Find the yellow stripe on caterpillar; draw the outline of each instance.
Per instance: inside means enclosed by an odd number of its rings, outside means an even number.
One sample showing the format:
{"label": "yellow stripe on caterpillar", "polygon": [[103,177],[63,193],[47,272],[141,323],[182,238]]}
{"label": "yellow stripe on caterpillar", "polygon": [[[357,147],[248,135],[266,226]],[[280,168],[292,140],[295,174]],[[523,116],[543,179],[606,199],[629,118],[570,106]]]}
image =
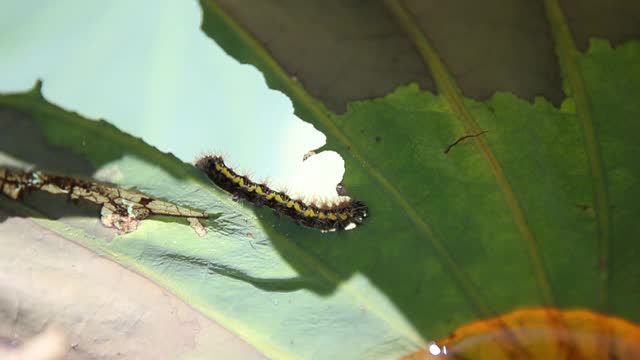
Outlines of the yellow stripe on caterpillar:
{"label": "yellow stripe on caterpillar", "polygon": [[242,177],[236,176],[232,181],[242,187],[246,186],[245,185],[244,180]]}
{"label": "yellow stripe on caterpillar", "polygon": [[314,211],[310,208],[308,208],[304,213],[303,215],[306,217],[315,217],[316,215]]}
{"label": "yellow stripe on caterpillar", "polygon": [[229,179],[233,179],[234,177],[234,176],[227,168],[223,168],[220,172],[226,177]]}

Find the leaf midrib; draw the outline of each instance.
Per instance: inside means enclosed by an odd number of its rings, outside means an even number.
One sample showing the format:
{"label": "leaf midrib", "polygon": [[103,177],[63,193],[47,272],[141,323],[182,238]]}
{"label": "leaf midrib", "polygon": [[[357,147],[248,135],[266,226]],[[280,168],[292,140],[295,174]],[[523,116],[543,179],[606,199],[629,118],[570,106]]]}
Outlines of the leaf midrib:
{"label": "leaf midrib", "polygon": [[557,0],[545,0],[544,2],[548,18],[556,45],[556,49],[560,64],[572,94],[566,94],[574,97],[576,114],[582,125],[586,151],[590,167],[593,182],[592,189],[594,197],[594,210],[596,217],[598,236],[598,267],[600,275],[597,280],[599,284],[599,307],[606,312],[608,304],[608,276],[610,263],[609,261],[611,241],[611,223],[610,204],[600,142],[596,132],[589,99],[583,77],[581,76],[576,57],[578,52],[573,37]]}
{"label": "leaf midrib", "polygon": [[[384,0],[387,7],[405,31],[422,57],[424,62],[431,70],[439,90],[447,100],[456,118],[461,122],[467,133],[477,133],[482,132],[476,121],[464,104],[461,93],[457,85],[425,35],[402,4],[396,0]],[[554,301],[553,295],[535,236],[526,220],[523,209],[497,158],[488,145],[483,136],[479,136],[474,139],[499,186],[505,198],[506,203],[512,214],[515,223],[528,251],[538,288],[541,293],[544,302],[548,305],[552,305]]]}

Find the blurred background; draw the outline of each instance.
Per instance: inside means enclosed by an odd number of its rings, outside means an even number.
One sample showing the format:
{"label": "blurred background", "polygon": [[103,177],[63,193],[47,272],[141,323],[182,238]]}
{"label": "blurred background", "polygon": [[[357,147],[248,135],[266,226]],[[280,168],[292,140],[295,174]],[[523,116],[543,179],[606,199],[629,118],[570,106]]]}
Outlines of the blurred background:
{"label": "blurred background", "polygon": [[254,178],[299,195],[321,198],[335,196],[335,185],[341,180],[344,170],[342,159],[334,152],[319,153],[303,163],[304,154],[323,145],[326,137],[295,116],[290,100],[282,93],[268,89],[261,73],[252,66],[239,64],[200,31],[201,9],[196,1],[154,0],[100,2],[80,0],[43,1],[35,0],[3,0],[0,6],[0,61],[0,92],[22,92],[31,89],[38,78],[43,81],[43,94],[52,103],[92,119],[103,119],[165,152],[171,152],[185,162],[192,163],[204,153],[221,153],[233,168]]}

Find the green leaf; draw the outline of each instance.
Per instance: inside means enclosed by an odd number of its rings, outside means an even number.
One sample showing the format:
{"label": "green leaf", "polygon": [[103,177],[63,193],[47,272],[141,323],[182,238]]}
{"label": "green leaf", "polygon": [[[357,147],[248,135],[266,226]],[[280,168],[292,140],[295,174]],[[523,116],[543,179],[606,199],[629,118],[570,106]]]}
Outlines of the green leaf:
{"label": "green leaf", "polygon": [[[38,202],[28,197],[26,205],[37,212],[8,200],[2,200],[2,205],[14,213],[35,217],[37,224],[64,238],[82,245],[137,271],[166,288],[268,356],[280,358],[294,357],[306,354],[324,357],[338,353],[348,357],[361,357],[370,352],[384,356],[415,348],[420,341],[420,337],[376,288],[362,275],[343,283],[344,277],[300,247],[296,240],[305,239],[334,243],[341,240],[346,233],[322,234],[313,229],[299,228],[287,219],[277,219],[269,210],[258,211],[255,217],[250,206],[241,206],[232,201],[230,195],[214,187],[193,167],[157,150],[103,122],[88,120],[48,103],[36,88],[32,93],[0,96],[1,119],[4,130],[2,151],[15,159],[22,159],[49,171],[88,176],[95,171],[108,174],[113,182],[136,189],[155,198],[206,211],[211,219],[205,223],[209,232],[206,237],[199,237],[184,223],[160,218],[145,220],[135,232],[119,235],[103,230],[97,219],[97,210],[82,213],[82,219],[62,217],[59,221],[48,220],[46,214],[59,218],[60,210],[50,210],[50,197]],[[351,342],[335,343],[335,331],[363,346],[353,347]],[[295,269],[283,260],[282,255],[295,259]],[[50,162],[52,155],[65,157],[61,163]],[[27,138],[34,139],[30,146],[23,147],[24,141],[14,141]],[[62,205],[65,213],[72,204]],[[278,243],[278,251],[272,246],[273,241]],[[72,150],[60,153],[60,147]]]}
{"label": "green leaf", "polygon": [[[557,62],[551,66],[536,55],[534,63],[527,63],[510,76],[526,85],[525,91],[515,85],[514,90],[529,96],[530,91],[552,94],[553,80],[538,90],[527,79],[539,69],[561,71],[569,94],[557,107],[541,97],[527,101],[500,91],[483,103],[461,96],[469,92],[481,96],[460,69],[455,69],[455,61],[475,61],[475,56],[451,58],[437,37],[439,30],[426,21],[430,17],[415,3],[408,10],[398,1],[386,0],[387,16],[374,5],[340,9],[337,16],[353,15],[355,24],[374,13],[383,18],[371,28],[392,37],[398,31],[384,31],[389,13],[408,37],[431,74],[441,95],[436,96],[413,85],[403,86],[384,98],[350,103],[347,112],[336,116],[313,98],[322,98],[331,109],[341,111],[340,104],[361,95],[340,93],[342,83],[359,71],[359,63],[347,61],[350,53],[334,52],[337,59],[344,59],[345,75],[338,78],[328,76],[324,57],[305,55],[310,43],[316,53],[339,45],[324,43],[322,30],[343,39],[358,31],[332,27],[330,22],[310,23],[311,33],[296,32],[294,23],[310,21],[317,13],[294,6],[253,8],[233,2],[201,0],[205,12],[202,28],[238,60],[255,65],[264,72],[269,85],[290,95],[298,114],[328,135],[326,149],[336,150],[346,159],[346,188],[371,206],[371,225],[357,231],[362,240],[342,245],[303,244],[314,254],[347,273],[362,272],[390,297],[426,339],[444,335],[462,322],[506,312],[517,307],[538,305],[591,308],[639,321],[634,307],[640,288],[633,271],[638,253],[633,240],[639,233],[634,221],[626,217],[640,214],[631,184],[637,182],[640,167],[631,134],[638,130],[638,43],[634,40],[612,50],[606,41],[595,41],[588,52],[580,55],[571,37],[565,17],[555,1],[548,1],[527,16],[551,23],[549,43],[557,48]],[[486,42],[494,51],[474,51],[481,57],[503,58],[527,48],[526,56],[536,44],[510,42],[505,50]],[[381,40],[371,42],[376,54],[398,50]],[[583,41],[588,21],[571,19]],[[454,147],[447,155],[443,152],[457,139],[487,131]],[[385,91],[385,79],[374,81],[374,91]],[[266,13],[280,21],[270,32]],[[334,82],[317,91],[323,75]],[[345,42],[346,46],[368,50],[361,42]],[[624,16],[608,16],[609,21],[626,21]],[[628,35],[622,31],[613,36],[618,41]],[[487,65],[489,72],[501,67],[499,63]],[[286,39],[287,48],[277,43],[274,38]],[[402,73],[405,63],[392,68]],[[330,6],[317,12],[338,10]],[[387,64],[384,55],[377,65]],[[517,33],[496,35],[508,38]]]}
{"label": "green leaf", "polygon": [[[202,29],[238,61],[255,65],[263,72],[269,85],[286,93],[291,97],[301,118],[310,121],[298,99],[299,93],[293,84],[299,82],[306,92],[337,114],[344,112],[349,102],[385,96],[397,87],[413,82],[418,83],[422,89],[437,91],[432,71],[425,66],[419,52],[389,11],[384,1],[341,2],[311,1],[282,3],[269,1],[260,2],[236,0],[200,0],[204,13]],[[531,101],[540,94],[557,105],[563,100],[560,71],[554,51],[553,41],[543,1],[505,2],[501,0],[476,1],[464,0],[434,3],[429,1],[403,1],[421,32],[425,33],[466,96],[482,100],[490,98],[497,91],[506,90]],[[610,0],[606,4],[593,0],[563,2],[563,8],[580,49],[585,50],[592,36],[607,38],[615,45],[639,36],[637,21],[640,11],[640,3],[634,0]]]}
{"label": "green leaf", "polygon": [[[307,92],[303,74],[296,81],[268,51],[213,1],[203,0],[204,30],[241,61],[252,63],[263,71],[270,85],[289,94],[299,115],[328,135],[326,148],[338,151],[346,161],[345,183],[350,195],[363,201],[371,207],[368,222],[351,231],[326,234],[294,225],[289,219],[277,219],[269,210],[237,205],[192,168],[103,122],[91,122],[47,103],[38,93],[0,97],[3,119],[31,123],[44,150],[32,155],[17,143],[3,143],[3,151],[51,170],[70,169],[79,175],[89,175],[95,170],[112,171],[115,181],[158,198],[214,214],[207,224],[209,235],[199,239],[186,224],[158,219],[148,220],[134,233],[118,236],[106,235],[84,222],[36,220],[42,226],[132,268],[165,287],[269,357],[334,358],[392,357],[411,351],[467,322],[529,306],[594,309],[639,322],[636,305],[640,299],[637,239],[640,229],[635,220],[640,214],[638,148],[633,138],[640,128],[640,44],[633,40],[613,50],[605,40],[594,41],[586,53],[577,52],[552,1],[546,4],[551,26],[569,96],[558,107],[541,97],[528,102],[511,93],[497,92],[484,102],[461,96],[466,92],[403,7],[388,0],[388,11],[418,49],[417,56],[431,69],[439,96],[410,83],[381,98],[350,103],[345,114],[331,113],[345,98],[325,100],[326,106]],[[63,164],[49,165],[51,145],[68,149]],[[451,147],[459,138],[474,135]]]}

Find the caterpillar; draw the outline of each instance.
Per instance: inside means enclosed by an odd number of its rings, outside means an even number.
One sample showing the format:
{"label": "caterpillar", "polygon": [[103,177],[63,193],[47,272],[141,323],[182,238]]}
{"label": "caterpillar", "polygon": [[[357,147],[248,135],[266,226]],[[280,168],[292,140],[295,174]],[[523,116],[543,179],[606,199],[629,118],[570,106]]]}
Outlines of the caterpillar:
{"label": "caterpillar", "polygon": [[267,185],[251,181],[248,177],[239,175],[226,165],[221,156],[205,156],[198,160],[195,166],[206,174],[209,179],[217,186],[233,195],[234,200],[246,200],[259,207],[266,206],[272,209],[279,215],[285,215],[291,218],[298,224],[324,231],[349,230],[362,223],[368,215],[368,206],[359,201],[343,198],[338,204],[307,204],[300,200],[291,197],[285,193],[270,189]]}

